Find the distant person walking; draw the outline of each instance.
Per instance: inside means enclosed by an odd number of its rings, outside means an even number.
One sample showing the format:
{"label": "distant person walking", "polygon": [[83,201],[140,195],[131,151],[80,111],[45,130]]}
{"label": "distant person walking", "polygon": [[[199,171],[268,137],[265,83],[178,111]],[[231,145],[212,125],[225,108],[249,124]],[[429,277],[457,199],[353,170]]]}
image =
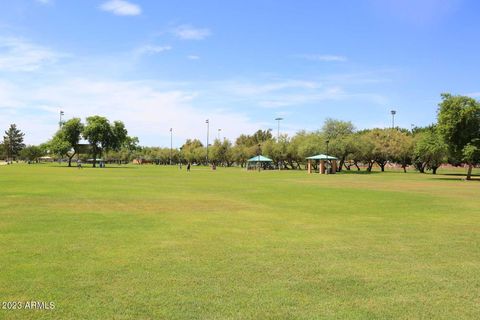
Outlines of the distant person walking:
{"label": "distant person walking", "polygon": [[187,165],[187,172],[190,172],[190,168],[191,166],[189,162]]}
{"label": "distant person walking", "polygon": [[179,165],[179,169],[182,170],[182,163],[180,161]]}

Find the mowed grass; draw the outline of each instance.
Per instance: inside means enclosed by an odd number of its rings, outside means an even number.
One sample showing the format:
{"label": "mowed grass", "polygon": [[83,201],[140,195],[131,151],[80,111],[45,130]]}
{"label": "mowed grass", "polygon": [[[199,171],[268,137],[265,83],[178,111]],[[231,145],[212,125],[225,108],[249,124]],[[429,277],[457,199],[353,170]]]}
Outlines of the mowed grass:
{"label": "mowed grass", "polygon": [[388,319],[474,319],[480,317],[480,181],[464,182],[457,176],[391,172],[366,174],[308,175],[302,171],[283,171],[247,172],[236,168],[212,170],[195,167],[188,173],[175,167],[151,166],[133,166],[77,169],[47,165],[14,165],[0,167],[0,301],[54,301],[56,308],[50,311],[28,310],[0,310],[0,318],[11,319]]}

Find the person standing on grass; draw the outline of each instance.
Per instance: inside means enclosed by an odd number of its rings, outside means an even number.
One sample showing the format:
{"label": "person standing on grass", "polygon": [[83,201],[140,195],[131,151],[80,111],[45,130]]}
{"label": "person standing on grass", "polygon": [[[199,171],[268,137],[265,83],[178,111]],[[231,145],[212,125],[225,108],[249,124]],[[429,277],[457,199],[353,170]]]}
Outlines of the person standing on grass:
{"label": "person standing on grass", "polygon": [[191,166],[189,162],[187,165],[187,172],[190,172],[190,168]]}

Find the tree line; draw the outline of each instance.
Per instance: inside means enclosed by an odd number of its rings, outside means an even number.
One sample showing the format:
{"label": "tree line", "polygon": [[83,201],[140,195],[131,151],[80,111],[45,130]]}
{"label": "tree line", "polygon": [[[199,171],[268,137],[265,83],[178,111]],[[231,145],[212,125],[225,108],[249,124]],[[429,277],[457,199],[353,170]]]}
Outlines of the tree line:
{"label": "tree line", "polygon": [[[0,152],[7,161],[11,162],[18,159],[32,161],[36,162],[41,157],[45,155],[50,155],[67,159],[68,166],[72,166],[72,161],[77,154],[78,158],[81,154],[92,158],[93,167],[95,167],[98,161],[98,157],[108,154],[111,151],[119,151],[135,139],[128,136],[128,133],[122,121],[116,121],[110,122],[107,118],[99,116],[86,117],[86,124],[82,123],[81,118],[74,118],[62,123],[60,128],[50,140],[38,146],[27,146],[23,143],[24,135],[13,123],[5,133],[3,142],[0,146]],[[89,144],[81,143],[82,138],[86,140]]]}
{"label": "tree line", "polygon": [[[449,163],[453,165],[468,164],[467,180],[471,178],[472,168],[480,163],[480,102],[470,97],[442,94],[437,115],[437,122],[427,127],[416,127],[409,130],[402,128],[378,128],[357,130],[351,122],[332,119],[327,119],[319,130],[308,132],[304,130],[298,132],[293,136],[281,135],[277,138],[273,137],[271,130],[259,130],[251,134],[241,134],[233,143],[227,139],[217,139],[207,148],[199,139],[189,139],[178,149],[139,146],[137,137],[130,137],[122,121],[110,123],[108,119],[98,116],[87,117],[85,125],[77,118],[71,119],[64,123],[51,140],[40,146],[24,146],[23,141],[23,134],[13,125],[5,132],[4,141],[0,148],[9,160],[19,156],[29,160],[33,160],[46,152],[53,155],[67,158],[69,167],[75,156],[88,155],[92,157],[94,167],[97,157],[102,156],[106,161],[125,163],[135,160],[139,163],[174,164],[183,163],[212,164],[219,166],[245,166],[248,159],[259,154],[272,158],[275,166],[287,169],[304,169],[307,157],[322,153],[332,155],[339,159],[338,170],[363,170],[370,171],[377,164],[382,172],[389,163],[399,165],[405,172],[410,165],[420,172],[430,171],[435,174],[437,170],[442,164]],[[88,141],[87,145],[81,143],[82,138]]]}

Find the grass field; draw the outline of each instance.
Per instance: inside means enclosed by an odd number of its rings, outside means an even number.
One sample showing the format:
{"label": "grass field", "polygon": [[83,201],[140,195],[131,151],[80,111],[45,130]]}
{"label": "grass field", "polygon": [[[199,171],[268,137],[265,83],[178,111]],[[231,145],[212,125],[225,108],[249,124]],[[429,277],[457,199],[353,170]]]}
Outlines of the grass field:
{"label": "grass field", "polygon": [[81,169],[41,165],[0,166],[0,301],[54,301],[55,310],[0,310],[0,319],[330,319],[427,319],[478,319],[480,313],[480,181],[464,182],[457,176],[391,172],[366,174],[308,175],[304,172],[248,172],[238,169],[219,168],[216,172],[194,166],[190,174],[173,167],[143,166],[97,169]]}

